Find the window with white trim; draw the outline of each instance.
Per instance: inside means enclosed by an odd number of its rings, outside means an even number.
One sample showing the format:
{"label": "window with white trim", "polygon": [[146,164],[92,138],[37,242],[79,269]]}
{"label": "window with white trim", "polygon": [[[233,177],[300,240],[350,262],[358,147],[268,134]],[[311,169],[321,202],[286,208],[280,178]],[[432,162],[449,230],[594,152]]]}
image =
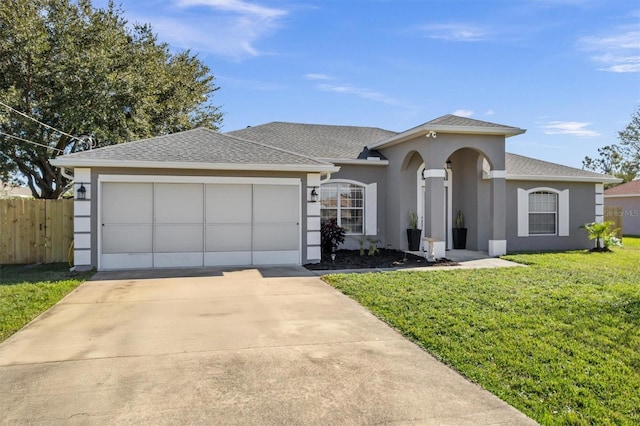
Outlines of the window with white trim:
{"label": "window with white trim", "polygon": [[557,232],[557,219],[558,197],[556,193],[545,191],[529,192],[529,235],[555,235]]}
{"label": "window with white trim", "polygon": [[569,236],[570,232],[570,214],[569,189],[560,190],[550,187],[538,187],[529,189],[517,188],[517,216],[518,220],[517,233],[518,237],[539,236]]}
{"label": "window with white trim", "polygon": [[364,234],[364,211],[365,187],[357,184],[337,182],[335,183],[326,183],[321,185],[321,220],[323,223],[331,219],[337,219],[337,224],[345,229],[347,234]]}

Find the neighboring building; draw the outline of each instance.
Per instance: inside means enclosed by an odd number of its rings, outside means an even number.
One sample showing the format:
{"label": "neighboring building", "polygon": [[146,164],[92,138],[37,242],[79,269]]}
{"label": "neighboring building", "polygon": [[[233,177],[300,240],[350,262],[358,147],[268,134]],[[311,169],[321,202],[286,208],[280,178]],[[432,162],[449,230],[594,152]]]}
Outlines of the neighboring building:
{"label": "neighboring building", "polygon": [[15,186],[0,181],[0,199],[5,198],[34,198],[30,189],[25,187]]}
{"label": "neighboring building", "polygon": [[635,180],[604,190],[605,207],[619,207],[622,218],[622,235],[635,235],[640,236],[640,180]]}
{"label": "neighboring building", "polygon": [[510,251],[589,248],[590,244],[581,224],[603,219],[603,183],[619,182],[616,178],[504,152],[506,138],[525,133],[523,129],[451,115],[447,115],[400,133],[369,127],[319,125],[275,122],[222,134],[204,128],[57,157],[52,164],[75,169],[76,187],[85,186],[87,199],[75,201],[75,260],[79,268],[110,269],[265,264],[302,264],[320,261],[320,221],[335,217],[348,233],[345,246],[357,248],[357,240],[367,236],[378,240],[379,246],[406,249],[409,212],[418,212],[424,237],[435,238],[436,257],[445,257],[446,249],[452,248],[451,232],[457,210],[466,216],[467,248],[498,256]]}

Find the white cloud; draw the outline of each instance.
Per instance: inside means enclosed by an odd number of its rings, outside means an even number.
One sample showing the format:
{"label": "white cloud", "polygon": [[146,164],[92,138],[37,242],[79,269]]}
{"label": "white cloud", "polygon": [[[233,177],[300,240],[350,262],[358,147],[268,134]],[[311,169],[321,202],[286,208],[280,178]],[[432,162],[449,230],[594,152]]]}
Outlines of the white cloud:
{"label": "white cloud", "polygon": [[486,111],[484,115],[487,116],[491,116],[495,114],[494,110],[490,109]]}
{"label": "white cloud", "polygon": [[340,85],[320,84],[316,87],[320,90],[332,92],[353,95],[361,98],[375,101],[394,106],[400,106],[401,102],[393,98],[387,96],[379,92],[370,89],[357,87],[349,85]]}
{"label": "white cloud", "polygon": [[451,114],[458,116],[463,117],[471,117],[474,113],[474,111],[466,109],[460,109],[455,111]]}
{"label": "white cloud", "polygon": [[[264,54],[257,46],[258,42],[275,32],[281,26],[281,19],[288,14],[286,10],[267,7],[252,2],[237,0],[176,0],[175,4],[180,8],[172,15],[167,14],[147,18],[141,21],[151,20],[155,32],[159,34],[163,40],[175,47],[185,48],[232,58],[238,60]],[[204,7],[212,10],[191,14],[189,9],[194,7]]]}
{"label": "white cloud", "polygon": [[286,15],[286,11],[278,9],[265,7],[252,3],[240,0],[178,0],[177,5],[182,7],[199,6],[209,6],[213,8],[243,15],[252,15],[262,19],[271,19]]}
{"label": "white cloud", "polygon": [[309,73],[304,75],[304,78],[310,80],[331,80],[331,77],[327,75],[319,73]]}
{"label": "white cloud", "polygon": [[545,134],[552,135],[558,134],[582,137],[593,137],[602,136],[598,132],[591,130],[585,128],[592,124],[587,122],[565,121],[552,121],[542,126]]}
{"label": "white cloud", "polygon": [[621,73],[630,72],[640,72],[640,31],[634,28],[623,27],[617,29],[613,32],[607,35],[583,37],[578,41],[583,50],[595,52],[591,59],[604,65],[598,70]]}
{"label": "white cloud", "polygon": [[453,23],[449,24],[429,24],[419,27],[418,30],[424,33],[426,37],[436,39],[451,41],[455,41],[472,42],[485,40],[487,37],[487,32],[483,29],[479,27],[466,24]]}

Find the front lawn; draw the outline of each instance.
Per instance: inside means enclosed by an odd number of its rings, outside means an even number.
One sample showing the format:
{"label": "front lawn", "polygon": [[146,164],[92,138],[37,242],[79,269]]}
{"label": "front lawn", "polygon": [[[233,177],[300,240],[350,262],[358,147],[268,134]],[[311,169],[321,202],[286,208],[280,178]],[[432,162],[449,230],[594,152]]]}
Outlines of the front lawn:
{"label": "front lawn", "polygon": [[6,339],[34,318],[56,303],[63,297],[91,276],[94,272],[84,273],[71,273],[67,264],[61,263],[59,264],[37,265],[0,265],[0,343]]}
{"label": "front lawn", "polygon": [[527,268],[379,273],[324,276],[326,281],[350,296],[441,360],[542,424],[640,424],[640,238],[624,237],[625,248],[609,253],[575,252],[509,255],[504,258],[531,265]]}

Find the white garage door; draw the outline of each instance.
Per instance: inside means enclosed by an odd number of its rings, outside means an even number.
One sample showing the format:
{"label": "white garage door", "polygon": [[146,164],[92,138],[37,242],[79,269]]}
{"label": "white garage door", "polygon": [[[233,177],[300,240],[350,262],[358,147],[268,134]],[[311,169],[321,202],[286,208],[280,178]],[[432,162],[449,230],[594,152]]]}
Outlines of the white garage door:
{"label": "white garage door", "polygon": [[101,182],[101,208],[100,269],[157,268],[232,265],[300,264],[300,181],[293,179],[264,179],[258,183],[239,178],[227,178],[224,183],[120,182]]}

